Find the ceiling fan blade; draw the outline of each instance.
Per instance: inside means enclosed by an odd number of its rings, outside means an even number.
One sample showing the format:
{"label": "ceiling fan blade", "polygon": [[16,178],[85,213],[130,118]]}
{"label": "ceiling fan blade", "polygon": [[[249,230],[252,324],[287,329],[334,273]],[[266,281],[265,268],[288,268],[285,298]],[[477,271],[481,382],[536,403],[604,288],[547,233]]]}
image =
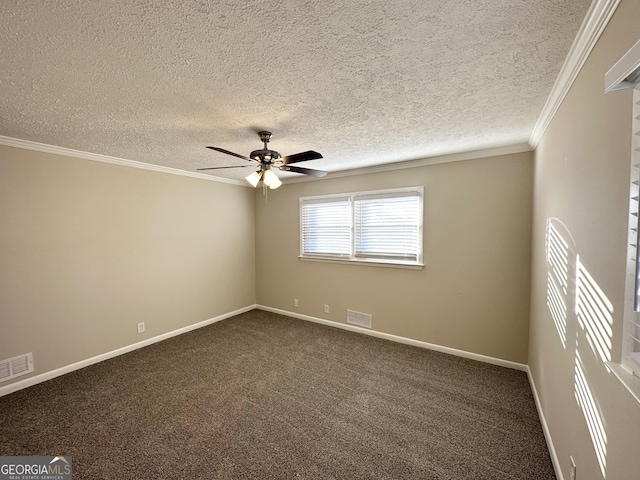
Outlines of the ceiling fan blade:
{"label": "ceiling fan blade", "polygon": [[235,168],[239,168],[250,167],[253,165],[240,165],[238,166],[229,166],[215,167],[201,168],[195,169],[199,171],[206,170],[218,169]]}
{"label": "ceiling fan blade", "polygon": [[281,166],[279,169],[283,171],[288,171],[310,175],[317,177],[323,177],[327,175],[327,171],[315,170],[301,167],[293,166]]}
{"label": "ceiling fan blade", "polygon": [[298,162],[313,160],[323,158],[321,154],[317,152],[313,151],[308,151],[286,156],[281,158],[282,164],[285,165]]}
{"label": "ceiling fan blade", "polygon": [[255,161],[250,158],[230,151],[218,147],[208,146],[206,148],[214,150],[223,153],[243,159],[249,161]]}

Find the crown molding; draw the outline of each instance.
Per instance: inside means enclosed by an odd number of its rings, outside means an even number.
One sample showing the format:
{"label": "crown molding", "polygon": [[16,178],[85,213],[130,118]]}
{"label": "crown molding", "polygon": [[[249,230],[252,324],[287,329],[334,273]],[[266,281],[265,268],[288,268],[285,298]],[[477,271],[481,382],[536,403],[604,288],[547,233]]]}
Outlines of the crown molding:
{"label": "crown molding", "polygon": [[[239,186],[253,188],[246,181],[231,179],[204,174],[115,157],[30,141],[0,135],[0,145],[89,160],[183,176]],[[420,159],[396,162],[359,168],[330,172],[325,178],[334,178],[375,173],[446,163],[533,151],[527,142],[478,150],[473,150],[429,157]],[[283,184],[320,180],[319,178],[308,176],[298,178],[282,179]]]}
{"label": "crown molding", "polygon": [[535,149],[583,66],[596,43],[619,4],[621,0],[594,0],[590,7],[566,58],[554,85],[529,139],[529,143],[532,149]]}
{"label": "crown molding", "polygon": [[0,145],[71,157],[135,168],[188,177],[246,187],[246,182],[183,170],[115,157],[56,146],[25,140],[4,136],[0,136]]}
{"label": "crown molding", "polygon": [[[478,159],[490,157],[528,152],[533,151],[528,143],[519,143],[483,149],[466,151],[442,155],[433,156],[420,159],[396,162],[379,165],[329,172],[325,179],[386,172],[397,170],[422,167],[426,166]],[[319,178],[306,176],[293,179],[283,179],[283,183],[286,184],[322,180]]]}

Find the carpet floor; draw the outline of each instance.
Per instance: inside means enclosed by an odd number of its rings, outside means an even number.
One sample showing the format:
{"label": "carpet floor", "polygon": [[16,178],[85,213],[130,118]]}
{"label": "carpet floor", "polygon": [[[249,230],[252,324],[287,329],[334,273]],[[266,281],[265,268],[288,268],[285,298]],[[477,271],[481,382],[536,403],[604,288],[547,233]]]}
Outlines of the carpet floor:
{"label": "carpet floor", "polygon": [[255,310],[68,374],[0,398],[0,455],[72,455],[74,479],[354,479],[547,480],[555,477],[526,373],[261,311]]}

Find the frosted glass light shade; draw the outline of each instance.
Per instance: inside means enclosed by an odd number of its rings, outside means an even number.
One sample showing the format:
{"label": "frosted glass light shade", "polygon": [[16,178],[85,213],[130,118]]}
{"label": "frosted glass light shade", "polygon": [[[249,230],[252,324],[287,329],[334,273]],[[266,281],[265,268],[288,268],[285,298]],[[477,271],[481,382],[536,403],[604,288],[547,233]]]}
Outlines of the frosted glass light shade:
{"label": "frosted glass light shade", "polygon": [[252,185],[255,188],[261,179],[261,172],[256,171],[244,178]]}
{"label": "frosted glass light shade", "polygon": [[282,183],[276,175],[270,170],[266,170],[264,174],[264,180],[263,178],[264,183],[272,189],[275,189],[282,185]]}

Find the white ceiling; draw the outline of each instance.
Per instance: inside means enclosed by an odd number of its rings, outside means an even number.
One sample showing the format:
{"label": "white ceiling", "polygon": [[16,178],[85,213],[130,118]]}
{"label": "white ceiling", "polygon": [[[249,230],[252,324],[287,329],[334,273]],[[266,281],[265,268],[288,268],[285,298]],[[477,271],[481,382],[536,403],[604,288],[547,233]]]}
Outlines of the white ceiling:
{"label": "white ceiling", "polygon": [[[1,0],[0,9],[0,135],[190,171],[200,167],[238,165],[244,161],[203,148],[209,144],[246,155],[262,146],[255,132],[263,128],[275,132],[270,147],[285,155],[311,149],[321,152],[325,158],[305,163],[305,167],[333,171],[425,158],[437,155],[524,143],[528,141],[567,54],[590,5],[590,0],[285,0],[136,0],[132,1],[38,0]],[[250,173],[250,169],[215,170],[217,176],[239,179]]]}

